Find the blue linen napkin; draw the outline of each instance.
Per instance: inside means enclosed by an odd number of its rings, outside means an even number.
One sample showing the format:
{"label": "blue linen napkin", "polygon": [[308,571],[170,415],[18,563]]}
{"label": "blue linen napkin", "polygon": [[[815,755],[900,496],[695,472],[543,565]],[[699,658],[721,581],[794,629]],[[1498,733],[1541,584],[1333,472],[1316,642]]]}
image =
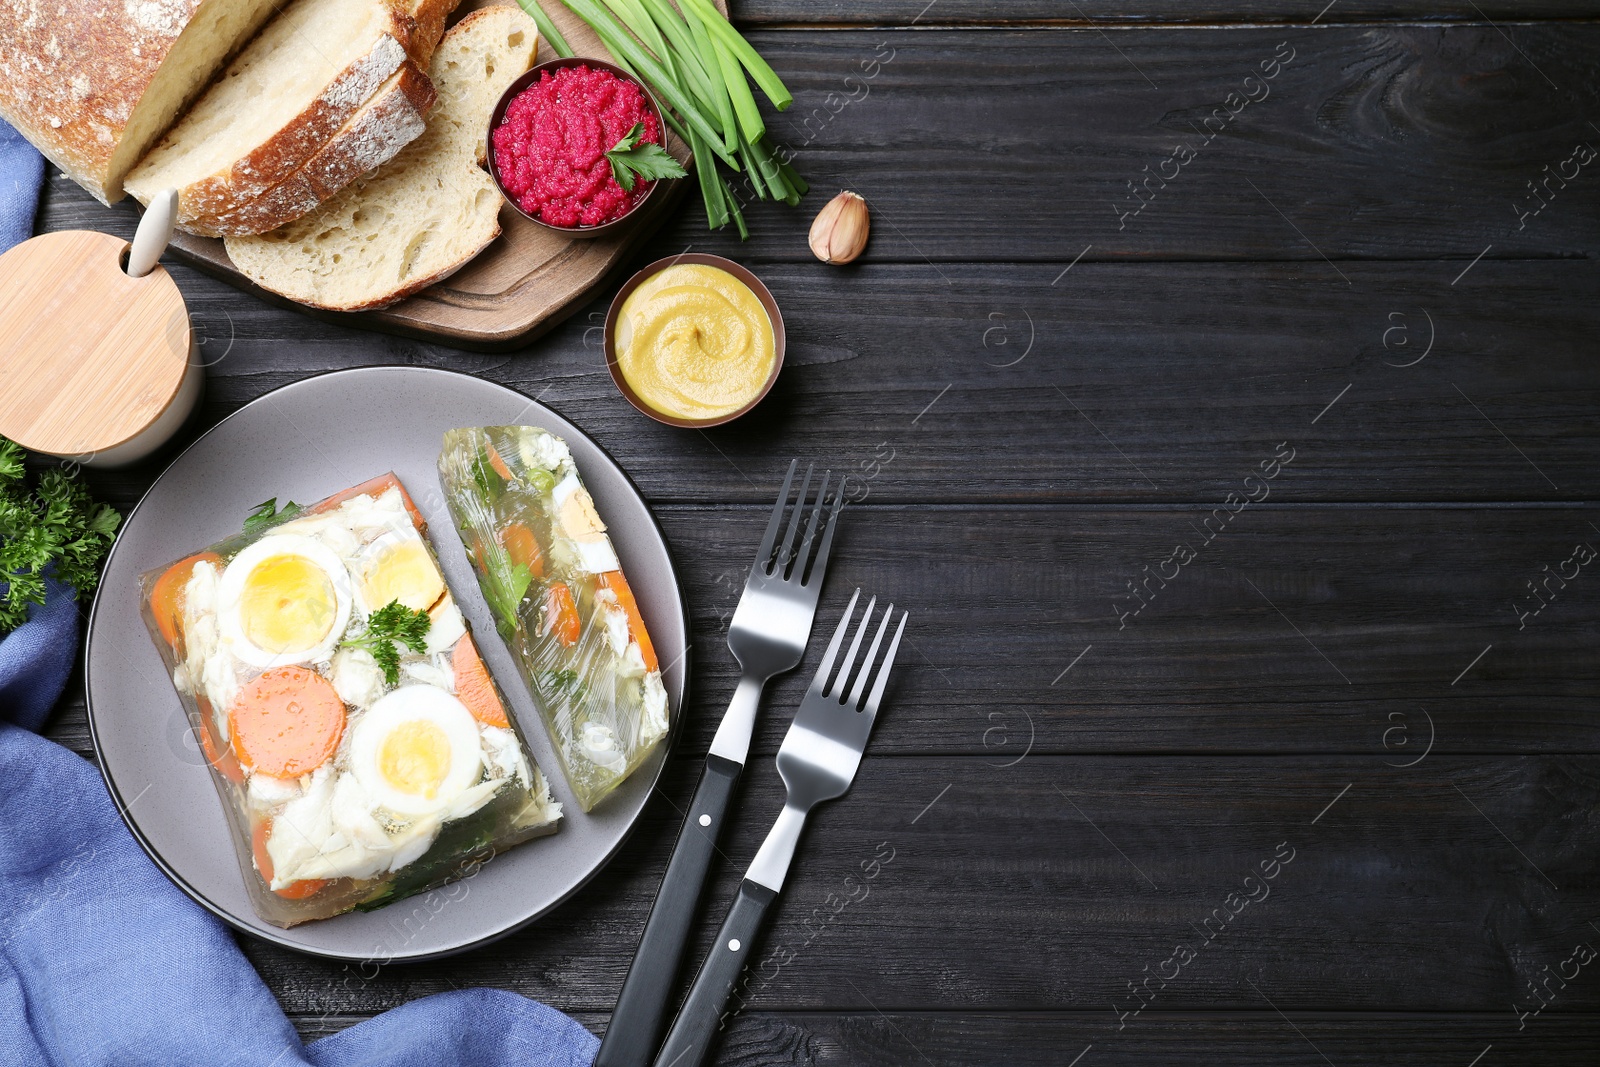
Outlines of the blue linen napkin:
{"label": "blue linen napkin", "polygon": [[44,158],[9,125],[0,120],[0,253],[30,237],[42,182]]}
{"label": "blue linen napkin", "polygon": [[[77,652],[79,611],[69,588],[51,581],[46,602],[0,644],[0,1065],[72,1064],[87,1067],[260,1065],[264,1067],[437,1067],[459,1063],[481,1067],[581,1067],[592,1062],[598,1043],[583,1027],[558,1011],[513,993],[476,988],[424,997],[306,1046],[221,922],[180,893],[133,840],[91,763],[35,733],[64,688]],[[0,249],[28,236],[37,201],[43,161],[0,121]]]}

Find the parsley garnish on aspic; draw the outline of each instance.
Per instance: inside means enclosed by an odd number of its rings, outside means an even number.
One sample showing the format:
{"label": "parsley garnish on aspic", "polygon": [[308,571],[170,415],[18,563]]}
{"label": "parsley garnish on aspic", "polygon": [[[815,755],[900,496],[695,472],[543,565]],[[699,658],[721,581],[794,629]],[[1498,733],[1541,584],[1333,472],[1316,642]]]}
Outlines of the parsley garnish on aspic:
{"label": "parsley garnish on aspic", "polygon": [[643,123],[636,123],[630,130],[605,156],[611,165],[614,178],[624,191],[632,192],[636,175],[646,180],[686,177],[687,171],[657,143],[639,143],[643,133]]}
{"label": "parsley garnish on aspic", "polygon": [[292,501],[287,502],[281,511],[277,509],[277,498],[271,498],[257,506],[245,519],[242,528],[245,535],[254,535],[268,527],[298,515],[302,509],[299,505]]}
{"label": "parsley garnish on aspic", "polygon": [[98,569],[122,517],[107,505],[93,503],[82,483],[59,468],[44,471],[34,491],[28,491],[22,448],[0,437],[0,585],[7,586],[0,598],[0,638],[26,620],[29,604],[43,605],[46,593],[45,572],[52,567],[55,578],[83,595],[92,592],[98,583]]}
{"label": "parsley garnish on aspic", "polygon": [[382,670],[387,684],[392,687],[398,685],[400,653],[396,643],[403,645],[414,653],[423,653],[426,648],[426,637],[432,621],[426,611],[411,611],[396,599],[368,616],[366,632],[346,641],[347,645],[368,651]]}

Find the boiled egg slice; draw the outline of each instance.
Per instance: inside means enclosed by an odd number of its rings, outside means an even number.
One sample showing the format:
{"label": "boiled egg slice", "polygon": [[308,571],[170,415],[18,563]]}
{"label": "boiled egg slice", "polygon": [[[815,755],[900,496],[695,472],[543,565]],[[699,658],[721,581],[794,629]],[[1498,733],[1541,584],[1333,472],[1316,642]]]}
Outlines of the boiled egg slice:
{"label": "boiled egg slice", "polygon": [[363,610],[369,615],[396,600],[411,611],[425,611],[434,606],[445,592],[443,579],[420,535],[413,528],[383,534],[360,551],[352,565]]}
{"label": "boiled egg slice", "polygon": [[466,632],[464,618],[448,593],[429,612],[431,622],[426,637],[425,651],[430,655],[451,649]]}
{"label": "boiled egg slice", "polygon": [[352,603],[351,583],[344,563],[320,541],[300,534],[279,534],[263,538],[239,552],[223,572],[216,595],[222,640],[238,659],[262,669],[327,660],[347,627]]}
{"label": "boiled egg slice", "polygon": [[442,812],[479,780],[484,762],[476,723],[468,709],[451,694],[433,685],[413,684],[396,689],[373,704],[351,730],[350,768],[373,801],[397,816],[416,817]]}
{"label": "boiled egg slice", "polygon": [[560,529],[574,544],[580,567],[587,573],[600,573],[619,569],[620,564],[605,532],[607,528],[598,515],[591,496],[581,484],[575,474],[570,474],[552,489],[552,500]]}

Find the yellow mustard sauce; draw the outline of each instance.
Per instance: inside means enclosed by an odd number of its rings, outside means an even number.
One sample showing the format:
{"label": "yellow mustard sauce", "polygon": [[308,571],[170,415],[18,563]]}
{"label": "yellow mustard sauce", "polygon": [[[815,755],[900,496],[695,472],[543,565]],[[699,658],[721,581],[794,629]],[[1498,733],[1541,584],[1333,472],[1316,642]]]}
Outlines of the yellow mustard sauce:
{"label": "yellow mustard sauce", "polygon": [[616,326],[615,347],[619,371],[641,401],[665,415],[694,420],[713,418],[734,413],[758,396],[771,374],[775,359],[775,337],[769,315],[753,291],[729,272],[704,264],[678,264],[665,268],[643,282],[623,303]]}

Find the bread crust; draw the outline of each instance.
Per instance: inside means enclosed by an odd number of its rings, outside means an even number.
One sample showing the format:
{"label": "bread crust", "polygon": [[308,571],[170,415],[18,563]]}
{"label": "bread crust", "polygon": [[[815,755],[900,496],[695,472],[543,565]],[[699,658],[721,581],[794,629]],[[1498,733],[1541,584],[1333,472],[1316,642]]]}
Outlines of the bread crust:
{"label": "bread crust", "polygon": [[[486,214],[475,211],[465,228],[452,231],[459,237],[474,234],[472,243],[453,250],[454,258],[424,276],[413,277],[366,298],[332,299],[318,294],[316,284],[307,284],[302,267],[315,263],[310,256],[296,263],[295,257],[307,255],[296,250],[288,253],[289,271],[271,270],[258,257],[265,244],[296,245],[298,229],[279,235],[227,242],[236,267],[257,286],[308,306],[343,312],[369,311],[389,307],[451,276],[487,248],[501,233],[498,216],[502,199],[490,176],[476,162],[477,137],[465,144],[459,135],[445,134],[442,145],[435,130],[428,141],[418,142],[410,151],[441,154],[463,169],[475,190],[462,197],[464,203],[476,203],[476,196],[486,195],[494,207]],[[508,5],[479,9],[457,23],[446,37],[467,33],[479,23],[493,19],[510,20],[514,27],[526,30],[531,44],[524,59],[529,67],[536,58],[538,32],[533,20],[516,8]],[[343,218],[350,206],[371,203],[370,182],[382,182],[384,171],[379,171],[346,189],[343,198],[321,206],[320,211],[331,212],[333,222]],[[325,216],[315,215],[298,225],[303,227]],[[506,66],[507,82],[519,72]]]}
{"label": "bread crust", "polygon": [[[423,118],[436,96],[424,71],[440,38],[444,20],[459,0],[387,0],[388,24],[368,52],[333,79],[313,103],[228,167],[180,188],[177,227],[204,236],[248,235],[269,231],[307,213],[359,175],[385,161],[424,129]],[[141,172],[167,142],[166,138],[129,176],[128,191],[145,204],[158,192],[155,178]],[[382,102],[375,98],[396,75],[401,75],[402,87]],[[377,123],[385,116],[390,124],[385,130]],[[351,123],[360,122],[361,130],[351,133]]]}
{"label": "bread crust", "polygon": [[186,229],[203,235],[216,237],[256,235],[273,230],[307,214],[357,178],[386,162],[425,131],[426,116],[437,98],[433,82],[408,62],[314,154],[280,182],[224,212],[191,216]]}
{"label": "bread crust", "polygon": [[0,114],[59,168],[104,204],[121,197],[120,183],[109,181],[109,165],[129,120],[176,41],[205,0],[169,0],[140,7],[117,0],[5,0],[0,3]]}
{"label": "bread crust", "polygon": [[459,4],[461,0],[412,0],[411,16],[415,24],[415,35],[410,51],[412,60],[424,70],[428,69],[434,51],[445,33],[445,22]]}

